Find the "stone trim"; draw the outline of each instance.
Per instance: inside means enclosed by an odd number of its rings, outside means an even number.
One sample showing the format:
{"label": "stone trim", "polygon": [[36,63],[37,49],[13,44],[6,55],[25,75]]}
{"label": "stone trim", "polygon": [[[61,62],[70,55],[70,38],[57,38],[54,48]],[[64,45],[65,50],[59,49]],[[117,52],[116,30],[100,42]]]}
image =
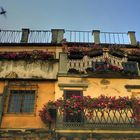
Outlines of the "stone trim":
{"label": "stone trim", "polygon": [[63,90],[66,88],[83,88],[83,90],[87,90],[85,89],[89,86],[88,85],[87,83],[73,83],[75,84],[69,83],[59,83],[58,85],[62,91]]}
{"label": "stone trim", "polygon": [[140,131],[138,130],[55,130],[56,133],[91,133],[106,134],[123,134],[121,133],[126,134],[132,134],[130,133],[135,134],[140,134]]}

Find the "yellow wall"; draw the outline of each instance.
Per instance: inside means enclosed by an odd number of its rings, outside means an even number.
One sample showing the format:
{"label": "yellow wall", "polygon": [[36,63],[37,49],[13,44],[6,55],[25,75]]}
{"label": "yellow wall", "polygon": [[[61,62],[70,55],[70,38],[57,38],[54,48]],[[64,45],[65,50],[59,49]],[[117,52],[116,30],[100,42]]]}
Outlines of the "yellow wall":
{"label": "yellow wall", "polygon": [[2,122],[1,128],[11,128],[9,129],[16,128],[41,128],[46,127],[41,120],[39,116],[39,110],[43,107],[43,103],[44,104],[50,100],[54,100],[54,93],[55,95],[54,88],[55,90],[54,85],[55,87],[54,82],[38,82],[38,93],[37,97],[38,95],[36,102],[36,109],[35,114],[30,115],[26,114],[16,114],[18,115],[13,114],[9,114],[5,113],[3,117]]}
{"label": "yellow wall", "polygon": [[1,82],[0,80],[0,95],[3,94],[4,85],[7,83],[3,81]]}
{"label": "yellow wall", "polygon": [[[102,94],[108,96],[127,96],[131,97],[133,93],[140,93],[140,89],[133,89],[130,91],[125,88],[125,85],[140,85],[140,79],[108,79],[106,78],[105,80],[109,83],[107,84],[103,84],[104,78],[83,78],[65,77],[59,77],[58,80],[58,84],[57,82],[55,88],[56,92],[55,99],[57,99],[63,96],[63,90],[83,90],[83,95],[85,96],[90,95],[92,97],[97,97],[101,95]],[[81,87],[83,86],[72,87],[70,86],[74,84],[77,85],[84,84],[84,83],[88,85],[88,87],[86,88]],[[64,84],[64,88],[62,90],[59,86],[59,84]]]}
{"label": "yellow wall", "polygon": [[[35,114],[30,115],[24,114],[19,114],[17,115],[13,114],[9,114],[5,113],[3,117],[2,122],[1,128],[11,128],[9,129],[16,128],[45,128],[46,126],[41,120],[39,116],[39,110],[44,106],[42,105],[46,103],[50,100],[58,99],[59,98],[63,96],[63,90],[83,90],[83,95],[85,96],[89,95],[92,97],[97,97],[101,95],[102,94],[109,96],[127,96],[131,97],[133,92],[140,93],[140,89],[134,89],[130,91],[125,88],[125,85],[140,85],[140,79],[105,79],[107,82],[107,84],[103,84],[104,79],[100,78],[84,78],[64,77],[60,77],[59,76],[58,81],[46,82],[45,80],[44,82],[36,81],[38,84],[38,97],[36,103],[36,109]],[[69,86],[74,84],[75,85],[82,85],[86,84],[88,86],[86,87],[79,86],[75,87]],[[4,85],[4,81],[0,83],[1,89],[1,94]],[[63,89],[60,89],[60,84],[64,84],[64,85]]]}

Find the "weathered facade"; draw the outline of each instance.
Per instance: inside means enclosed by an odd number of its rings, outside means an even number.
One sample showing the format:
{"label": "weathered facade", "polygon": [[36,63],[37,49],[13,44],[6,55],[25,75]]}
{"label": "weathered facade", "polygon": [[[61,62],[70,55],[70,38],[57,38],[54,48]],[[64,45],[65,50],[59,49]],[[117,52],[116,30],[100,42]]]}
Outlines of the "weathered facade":
{"label": "weathered facade", "polygon": [[[136,140],[140,139],[139,110],[139,101],[137,111],[132,107],[117,109],[100,108],[92,108],[92,116],[89,120],[88,115],[87,117],[88,112],[85,107],[78,115],[71,116],[67,112],[67,107],[63,113],[56,107],[52,109],[50,114],[54,117],[54,121],[49,121],[45,123],[41,120],[40,111],[47,102],[56,101],[61,98],[66,101],[73,96],[81,98],[90,96],[91,100],[102,96],[106,96],[106,99],[124,97],[131,98],[135,98],[139,100],[140,94],[140,46],[135,37],[135,32],[121,33],[113,33],[101,32],[97,30],[90,32],[66,31],[62,29],[53,29],[50,31],[31,31],[28,29],[22,29],[22,31],[0,31],[0,112],[0,139],[5,140],[47,140],[51,139],[66,140],[121,140],[127,139]],[[136,117],[132,117],[134,113]]]}

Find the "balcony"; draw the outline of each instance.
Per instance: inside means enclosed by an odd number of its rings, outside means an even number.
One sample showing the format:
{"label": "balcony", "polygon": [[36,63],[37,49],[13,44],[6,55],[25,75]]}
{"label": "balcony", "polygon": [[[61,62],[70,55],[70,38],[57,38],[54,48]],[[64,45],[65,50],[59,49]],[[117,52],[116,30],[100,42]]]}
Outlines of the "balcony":
{"label": "balcony", "polygon": [[[90,77],[107,78],[105,77],[112,78],[139,78],[140,74],[139,59],[140,56],[133,53],[133,50],[128,53],[123,50],[118,50],[118,49],[113,51],[112,49],[104,48],[95,49],[89,50],[89,48],[84,47],[83,49],[79,47],[70,47],[71,51],[68,51],[68,53],[61,53],[60,56],[60,62],[59,67],[60,65],[59,74],[59,75],[72,76],[76,75]],[[132,57],[135,56],[135,60],[129,58]],[[138,48],[135,52],[139,52]]]}
{"label": "balcony", "polygon": [[136,129],[140,128],[136,121],[132,116],[133,116],[133,111],[132,109],[118,110],[109,110],[103,111],[96,109],[95,108],[91,114],[90,119],[87,113],[87,110],[85,110],[81,113],[72,115],[68,115],[64,113],[60,113],[60,111],[58,111],[57,118],[56,128],[59,129],[87,129],[85,130],[92,129],[133,129],[137,128]]}
{"label": "balcony", "polygon": [[123,45],[121,44],[128,45],[136,45],[136,41],[135,32],[131,31],[126,32],[128,33],[122,32],[100,32],[99,30],[87,31],[65,30],[63,29],[41,30],[38,30],[22,29],[22,31],[20,30],[0,30],[0,43],[61,43],[62,40],[66,39],[67,42],[82,43],[93,43],[97,44],[101,43],[108,44],[118,44]]}
{"label": "balcony", "polygon": [[49,101],[47,105],[43,107],[39,114],[43,122],[46,123],[55,122],[56,124],[56,129],[59,130],[67,130],[65,129],[73,130],[77,130],[82,129],[87,130],[110,129],[129,129],[131,130],[136,129],[140,129],[140,102],[139,98],[119,97],[115,97],[100,95],[99,97],[93,98],[89,96],[73,96],[69,98],[65,99],[59,99],[55,101]]}

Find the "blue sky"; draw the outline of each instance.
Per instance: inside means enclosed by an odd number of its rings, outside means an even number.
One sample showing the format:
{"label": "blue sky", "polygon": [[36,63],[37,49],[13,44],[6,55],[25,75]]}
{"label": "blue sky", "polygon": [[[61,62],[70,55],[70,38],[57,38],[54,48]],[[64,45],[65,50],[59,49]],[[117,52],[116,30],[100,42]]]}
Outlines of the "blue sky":
{"label": "blue sky", "polygon": [[0,0],[0,6],[3,6],[7,11],[7,19],[0,15],[0,29],[14,29],[19,30],[22,28],[26,28],[42,30],[49,30],[53,28],[61,28],[69,30],[83,30],[90,31],[94,29],[98,29],[102,31],[119,32],[136,31],[136,36],[138,41],[140,41],[140,15],[139,17],[140,9],[140,0]]}

